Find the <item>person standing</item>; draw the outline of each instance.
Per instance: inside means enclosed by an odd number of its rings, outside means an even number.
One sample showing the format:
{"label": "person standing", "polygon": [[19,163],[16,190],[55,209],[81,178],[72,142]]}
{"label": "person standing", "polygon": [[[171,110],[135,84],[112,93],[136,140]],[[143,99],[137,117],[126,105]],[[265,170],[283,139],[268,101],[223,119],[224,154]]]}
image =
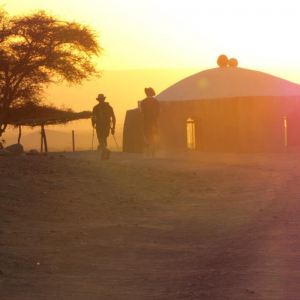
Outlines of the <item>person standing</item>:
{"label": "person standing", "polygon": [[145,91],[147,98],[141,101],[141,111],[143,118],[143,128],[144,134],[146,155],[149,156],[155,157],[156,148],[157,140],[159,129],[158,120],[161,110],[159,103],[154,97],[156,94],[152,87],[148,88],[145,88]]}
{"label": "person standing", "polygon": [[108,160],[110,157],[110,151],[107,147],[107,138],[110,132],[113,136],[115,133],[115,128],[116,120],[113,108],[108,104],[110,103],[105,102],[106,97],[102,94],[99,94],[96,100],[100,103],[93,107],[92,118],[92,127],[96,128],[97,136],[99,144],[101,151],[101,160]]}

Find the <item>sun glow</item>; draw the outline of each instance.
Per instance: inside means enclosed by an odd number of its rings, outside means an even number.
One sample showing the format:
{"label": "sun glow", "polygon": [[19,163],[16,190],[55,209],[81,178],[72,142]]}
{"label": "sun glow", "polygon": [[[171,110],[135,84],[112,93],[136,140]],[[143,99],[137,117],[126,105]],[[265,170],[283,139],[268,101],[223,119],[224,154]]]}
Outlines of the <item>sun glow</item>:
{"label": "sun glow", "polygon": [[26,1],[18,0],[10,0],[5,7],[10,14],[22,13],[38,9],[45,9],[68,19],[75,20],[89,24],[100,32],[102,44],[106,51],[105,56],[99,60],[99,64],[104,69],[164,68],[189,68],[197,66],[200,68],[215,67],[215,58],[222,53],[227,53],[230,57],[237,57],[243,67],[258,69],[292,68],[300,67],[298,56],[300,52],[300,41],[298,37],[300,2],[295,0],[279,1],[248,1],[229,0],[225,1],[203,1],[195,0],[177,1],[164,1],[152,0],[151,3],[145,0],[132,0],[124,1],[120,0],[100,1],[96,0],[76,1],[71,0],[44,2],[33,0]]}

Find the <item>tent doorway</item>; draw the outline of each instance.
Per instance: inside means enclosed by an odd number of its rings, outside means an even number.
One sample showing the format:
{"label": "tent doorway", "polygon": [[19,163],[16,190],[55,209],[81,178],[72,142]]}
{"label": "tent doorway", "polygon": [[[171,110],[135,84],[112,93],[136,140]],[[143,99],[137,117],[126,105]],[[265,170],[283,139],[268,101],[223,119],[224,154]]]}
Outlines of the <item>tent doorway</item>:
{"label": "tent doorway", "polygon": [[285,146],[300,146],[300,116],[297,114],[291,114],[284,118],[285,142]]}
{"label": "tent doorway", "polygon": [[191,117],[187,119],[187,147],[190,149],[202,150],[202,122],[199,118],[195,117]]}
{"label": "tent doorway", "polygon": [[187,123],[187,147],[191,149],[196,149],[196,144],[195,127],[195,122],[192,118],[188,118]]}

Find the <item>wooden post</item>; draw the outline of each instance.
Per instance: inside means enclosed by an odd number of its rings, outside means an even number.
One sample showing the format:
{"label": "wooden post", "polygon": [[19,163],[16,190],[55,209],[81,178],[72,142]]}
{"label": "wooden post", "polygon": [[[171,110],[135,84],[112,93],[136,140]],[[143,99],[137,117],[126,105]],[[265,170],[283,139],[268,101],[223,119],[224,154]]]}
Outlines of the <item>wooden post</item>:
{"label": "wooden post", "polygon": [[72,142],[73,148],[73,152],[75,152],[75,137],[74,130],[72,130]]}
{"label": "wooden post", "polygon": [[45,152],[48,152],[47,142],[46,135],[44,127],[44,125],[42,125],[43,137],[44,140]]}
{"label": "wooden post", "polygon": [[18,140],[18,144],[20,144],[21,136],[22,132],[21,131],[21,125],[19,125],[19,133]]}
{"label": "wooden post", "polygon": [[41,127],[41,148],[40,152],[43,153],[43,143],[44,139],[43,130],[43,124]]}

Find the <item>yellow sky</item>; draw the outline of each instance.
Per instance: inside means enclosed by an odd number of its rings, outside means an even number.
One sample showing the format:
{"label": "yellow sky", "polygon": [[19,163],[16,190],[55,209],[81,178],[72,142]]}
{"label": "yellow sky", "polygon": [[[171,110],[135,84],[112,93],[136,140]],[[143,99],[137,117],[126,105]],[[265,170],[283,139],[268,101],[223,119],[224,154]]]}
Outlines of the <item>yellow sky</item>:
{"label": "yellow sky", "polygon": [[[101,36],[101,44],[105,49],[105,55],[96,60],[101,70],[164,69],[171,68],[176,70],[148,74],[118,73],[118,77],[106,76],[105,71],[103,78],[76,88],[54,87],[49,90],[49,100],[59,104],[64,103],[76,110],[89,109],[98,93],[105,93],[113,105],[120,105],[123,110],[136,107],[136,101],[143,97],[143,87],[152,85],[159,92],[181,79],[198,71],[216,67],[217,57],[221,54],[237,58],[241,67],[262,71],[300,84],[300,20],[299,16],[300,0],[243,0],[141,0],[5,0],[0,2],[10,15],[27,13],[34,10],[43,9],[68,20],[73,20],[91,25]],[[125,111],[119,111],[119,120],[123,121]],[[85,96],[90,101],[82,101]]]}
{"label": "yellow sky", "polygon": [[24,13],[38,9],[44,9],[69,20],[74,20],[87,23],[100,32],[102,45],[105,49],[105,56],[99,60],[99,64],[102,69],[119,69],[176,68],[199,68],[199,70],[214,67],[218,55],[223,53],[238,59],[242,67],[275,73],[281,73],[290,79],[297,80],[296,74],[300,67],[300,40],[299,36],[300,22],[299,14],[300,8],[300,0],[243,0],[182,0],[63,0],[42,1],[38,0],[8,0],[1,2],[9,13],[14,14]]}

